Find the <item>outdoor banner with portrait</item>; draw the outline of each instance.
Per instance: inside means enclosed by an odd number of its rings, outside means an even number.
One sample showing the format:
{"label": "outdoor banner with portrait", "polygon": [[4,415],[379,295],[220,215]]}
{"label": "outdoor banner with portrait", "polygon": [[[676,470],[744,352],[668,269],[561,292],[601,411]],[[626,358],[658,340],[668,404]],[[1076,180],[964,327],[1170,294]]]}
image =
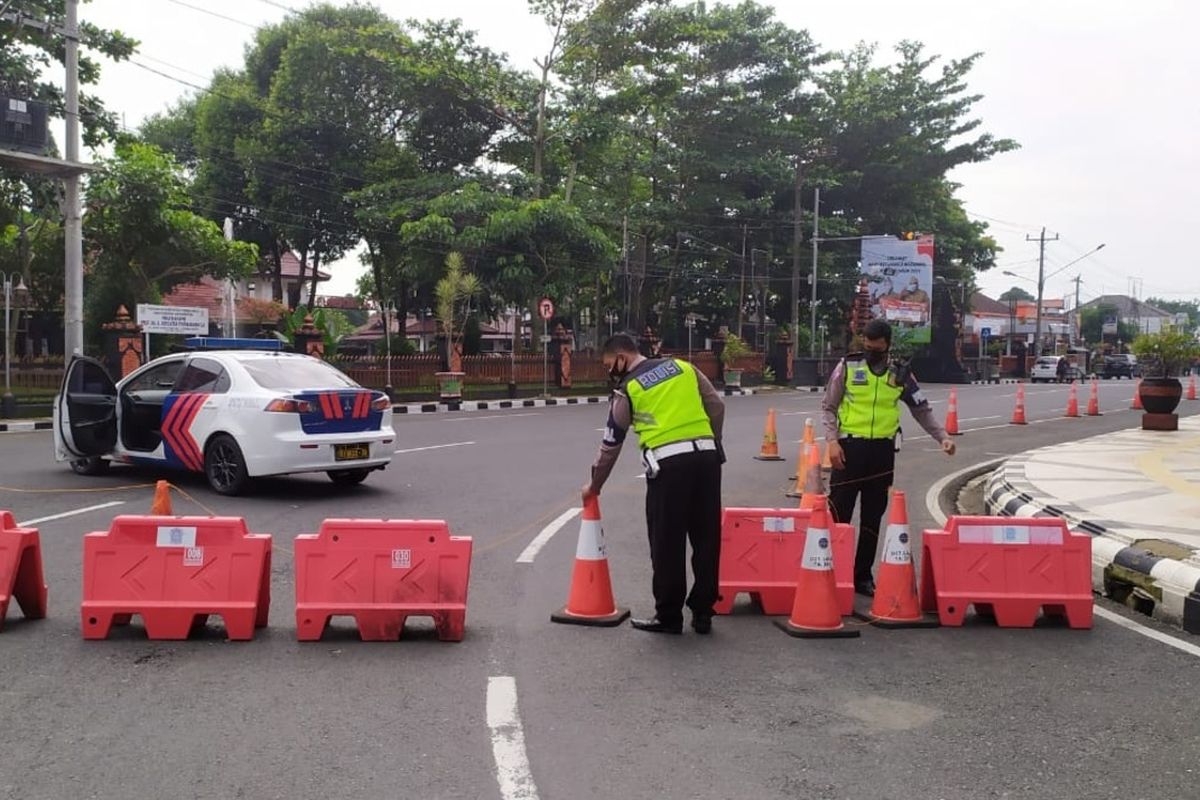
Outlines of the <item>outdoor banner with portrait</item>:
{"label": "outdoor banner with portrait", "polygon": [[874,318],[881,318],[892,324],[894,343],[918,345],[931,343],[931,323],[934,244],[932,235],[923,235],[914,240],[904,240],[887,237],[864,239],[861,245],[862,273],[868,282],[871,312]]}

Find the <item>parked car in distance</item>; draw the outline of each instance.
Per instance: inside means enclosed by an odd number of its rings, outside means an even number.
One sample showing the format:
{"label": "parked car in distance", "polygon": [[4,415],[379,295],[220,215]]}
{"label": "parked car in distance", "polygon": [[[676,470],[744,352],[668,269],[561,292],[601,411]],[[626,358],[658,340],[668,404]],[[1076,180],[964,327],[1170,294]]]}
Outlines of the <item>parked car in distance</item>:
{"label": "parked car in distance", "polygon": [[[1031,383],[1048,382],[1060,382],[1059,365],[1067,357],[1059,356],[1042,356],[1036,360],[1030,374]],[[1060,380],[1070,381],[1081,380],[1083,376],[1082,370],[1068,361],[1066,369]]]}
{"label": "parked car in distance", "polygon": [[1135,378],[1140,376],[1141,372],[1136,356],[1129,354],[1118,354],[1105,357],[1099,371],[1100,377],[1107,379],[1112,378]]}
{"label": "parked car in distance", "polygon": [[105,471],[111,461],[201,472],[216,492],[228,495],[240,494],[254,477],[325,471],[336,484],[353,485],[391,464],[394,452],[391,403],[384,393],[363,388],[327,363],[304,355],[262,351],[255,346],[244,350],[205,349],[156,358],[115,383],[98,361],[78,356],[69,363],[54,408],[55,454],[78,474],[91,475]]}

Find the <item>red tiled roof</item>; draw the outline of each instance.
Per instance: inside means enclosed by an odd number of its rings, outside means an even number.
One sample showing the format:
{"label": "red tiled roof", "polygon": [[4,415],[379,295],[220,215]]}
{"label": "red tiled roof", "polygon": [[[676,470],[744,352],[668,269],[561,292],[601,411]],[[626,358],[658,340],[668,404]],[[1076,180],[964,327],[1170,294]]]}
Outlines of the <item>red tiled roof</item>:
{"label": "red tiled roof", "polygon": [[222,300],[224,293],[224,286],[211,277],[205,276],[198,283],[178,285],[168,294],[163,297],[162,304],[179,307],[195,307],[208,309],[210,319],[219,318],[224,312],[224,306]]}

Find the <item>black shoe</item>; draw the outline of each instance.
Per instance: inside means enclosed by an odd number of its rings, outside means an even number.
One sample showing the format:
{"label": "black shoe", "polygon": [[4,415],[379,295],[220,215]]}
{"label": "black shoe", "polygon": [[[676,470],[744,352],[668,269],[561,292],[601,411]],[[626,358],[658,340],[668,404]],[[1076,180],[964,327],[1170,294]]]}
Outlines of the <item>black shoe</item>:
{"label": "black shoe", "polygon": [[856,593],[868,597],[874,597],[876,588],[873,578],[867,578],[865,579],[855,580],[854,587]]}
{"label": "black shoe", "polygon": [[635,618],[631,619],[631,625],[636,629],[649,632],[675,634],[682,634],[682,622],[673,624],[664,623],[655,616],[648,619],[639,619]]}
{"label": "black shoe", "polygon": [[697,634],[704,635],[710,634],[712,630],[712,617],[699,617],[693,616],[691,626]]}

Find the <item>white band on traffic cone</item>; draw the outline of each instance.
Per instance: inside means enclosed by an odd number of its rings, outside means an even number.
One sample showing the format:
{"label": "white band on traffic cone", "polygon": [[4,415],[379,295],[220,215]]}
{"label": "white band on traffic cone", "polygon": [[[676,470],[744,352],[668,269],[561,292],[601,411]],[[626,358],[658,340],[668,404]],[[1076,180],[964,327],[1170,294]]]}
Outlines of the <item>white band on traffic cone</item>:
{"label": "white band on traffic cone", "polygon": [[911,539],[907,525],[889,524],[886,530],[882,562],[887,564],[906,565],[912,563]]}
{"label": "white band on traffic cone", "polygon": [[802,569],[813,571],[833,571],[832,554],[830,546],[830,532],[826,529],[813,529],[809,528],[806,536],[802,562]]}
{"label": "white band on traffic cone", "polygon": [[603,529],[600,521],[583,519],[581,524],[577,547],[576,559],[594,561],[607,559],[607,553]]}

